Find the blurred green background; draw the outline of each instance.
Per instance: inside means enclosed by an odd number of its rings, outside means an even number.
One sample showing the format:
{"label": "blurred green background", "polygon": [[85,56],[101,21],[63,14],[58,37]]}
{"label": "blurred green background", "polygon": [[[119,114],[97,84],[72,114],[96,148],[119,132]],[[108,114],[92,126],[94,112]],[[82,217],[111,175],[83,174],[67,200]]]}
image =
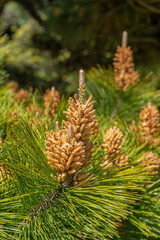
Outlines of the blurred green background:
{"label": "blurred green background", "polygon": [[127,30],[129,37],[128,44],[133,48],[136,67],[142,76],[152,71],[158,80],[160,73],[160,0],[96,0],[18,0],[14,1],[6,0],[0,0],[0,60],[9,76],[9,80],[18,81],[21,87],[38,87],[45,89],[53,85],[62,93],[72,93],[77,87],[78,72],[81,67],[86,71],[92,67],[94,67],[98,64],[105,66],[107,68],[112,64],[113,58],[117,45],[121,43],[121,35],[123,30]]}

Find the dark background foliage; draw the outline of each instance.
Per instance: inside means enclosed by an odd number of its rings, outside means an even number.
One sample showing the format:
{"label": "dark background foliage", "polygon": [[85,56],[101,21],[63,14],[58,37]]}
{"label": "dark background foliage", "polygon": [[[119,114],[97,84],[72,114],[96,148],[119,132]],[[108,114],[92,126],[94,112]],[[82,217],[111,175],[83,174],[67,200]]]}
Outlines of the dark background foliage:
{"label": "dark background foliage", "polygon": [[[54,84],[60,91],[71,92],[74,90],[74,83],[77,76],[77,73],[80,68],[88,69],[99,64],[107,66],[112,63],[113,57],[116,47],[121,41],[121,34],[123,30],[127,30],[129,35],[129,39],[128,43],[133,49],[135,56],[136,65],[142,73],[147,73],[152,69],[155,73],[159,74],[160,70],[158,65],[160,53],[160,0],[100,0],[96,1],[92,0],[21,0],[14,1],[6,0],[0,0],[0,15],[1,25],[0,30],[1,38],[7,37],[2,45],[1,54],[3,57],[4,64],[7,70],[10,75],[10,79],[18,81],[21,86],[29,86],[46,88]],[[19,53],[15,54],[15,48],[20,48]],[[67,87],[72,81],[72,87]],[[24,26],[29,27],[24,31]],[[11,46],[9,51],[7,45]],[[18,43],[20,37],[21,44]],[[27,49],[30,54],[28,57]],[[6,53],[8,49],[8,56]]]}

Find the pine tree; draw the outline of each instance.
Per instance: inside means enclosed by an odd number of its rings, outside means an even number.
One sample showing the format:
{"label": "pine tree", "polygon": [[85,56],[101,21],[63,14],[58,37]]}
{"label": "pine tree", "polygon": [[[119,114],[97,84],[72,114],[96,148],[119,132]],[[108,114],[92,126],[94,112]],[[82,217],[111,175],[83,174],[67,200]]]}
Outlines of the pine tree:
{"label": "pine tree", "polygon": [[[69,98],[68,103],[53,87],[46,92],[44,96],[37,90],[33,91],[27,90],[30,98],[26,101],[15,101],[15,97],[19,90],[15,84],[0,86],[1,107],[0,112],[0,152],[1,156],[0,165],[1,169],[0,180],[1,190],[0,239],[52,239],[91,239],[119,239],[123,240],[128,239],[134,240],[159,239],[160,235],[160,229],[159,175],[160,163],[159,156],[160,152],[159,139],[159,91],[152,87],[148,79],[141,79],[137,85],[131,83],[122,87],[116,87],[113,71],[99,67],[88,71],[88,86],[86,91],[84,70],[79,71],[79,93]],[[93,91],[93,97],[89,92]]]}

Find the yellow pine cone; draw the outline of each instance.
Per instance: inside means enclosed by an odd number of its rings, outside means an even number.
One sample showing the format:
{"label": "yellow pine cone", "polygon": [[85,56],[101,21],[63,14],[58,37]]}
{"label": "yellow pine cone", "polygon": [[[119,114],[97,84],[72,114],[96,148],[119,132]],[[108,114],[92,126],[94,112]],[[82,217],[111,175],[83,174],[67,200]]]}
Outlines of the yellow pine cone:
{"label": "yellow pine cone", "polygon": [[150,175],[156,175],[158,174],[158,170],[160,166],[160,160],[158,154],[154,154],[152,151],[148,151],[150,152],[147,152],[143,161],[142,162],[142,168],[145,168],[146,173]]}
{"label": "yellow pine cone", "polygon": [[80,170],[84,164],[86,160],[85,155],[85,148],[83,142],[77,142],[75,138],[70,138],[69,134],[65,134],[63,130],[58,131],[60,132],[54,133],[52,130],[51,134],[47,133],[47,137],[46,146],[47,151],[45,154],[47,155],[49,162],[47,163],[59,173],[59,174],[58,178],[60,182],[65,182],[66,179],[68,175],[74,174]]}
{"label": "yellow pine cone", "polygon": [[[117,127],[113,127],[113,128],[108,129],[106,133],[104,142],[102,146],[103,146],[107,155],[104,162],[101,165],[102,169],[105,170],[113,166],[113,165],[117,165],[119,167],[124,167],[128,165],[129,161],[129,159],[127,155],[121,154],[121,148],[123,137],[123,135]],[[104,174],[106,174],[105,172]]]}
{"label": "yellow pine cone", "polygon": [[94,101],[90,101],[92,100],[92,96],[90,96],[88,100],[83,104],[81,104],[76,94],[74,96],[75,100],[71,98],[69,98],[69,107],[67,111],[64,111],[65,114],[68,121],[63,121],[66,130],[67,130],[69,125],[71,124],[73,128],[74,136],[77,140],[83,141],[87,140],[92,136],[96,136],[98,132],[98,124],[97,117],[94,115],[95,111],[93,108],[94,108]]}
{"label": "yellow pine cone", "polygon": [[105,151],[108,155],[109,156],[113,159],[117,158],[117,156],[119,156],[121,150],[121,146],[123,138],[123,135],[117,127],[113,127],[113,128],[108,129],[106,133],[104,142],[103,146],[105,149]]}
{"label": "yellow pine cone", "polygon": [[26,103],[29,102],[30,97],[29,94],[28,90],[21,89],[17,91],[14,97],[14,98],[17,102],[21,102],[22,101]]}
{"label": "yellow pine cone", "polygon": [[140,114],[140,119],[141,121],[139,125],[139,129],[141,133],[141,141],[148,144],[152,144],[155,145],[160,143],[160,140],[158,139],[160,132],[160,127],[159,123],[160,115],[158,109],[149,102],[148,105],[149,106],[144,106]]}
{"label": "yellow pine cone", "polygon": [[0,137],[0,149],[2,149],[2,139]]}
{"label": "yellow pine cone", "polygon": [[58,107],[60,100],[60,96],[58,91],[54,89],[56,88],[52,87],[51,89],[47,89],[45,93],[44,94],[44,101],[45,111],[45,115],[49,116],[47,115],[54,116],[55,114],[55,110],[59,109],[58,108]]}
{"label": "yellow pine cone", "polygon": [[71,124],[73,128],[73,132],[74,136],[77,141],[82,141],[85,147],[85,152],[86,160],[83,166],[83,167],[87,167],[90,163],[91,157],[92,159],[93,147],[93,143],[90,139],[91,136],[96,136],[98,132],[98,124],[97,117],[93,114],[95,113],[94,106],[95,101],[90,101],[92,100],[92,96],[90,96],[88,100],[86,102],[82,103],[81,103],[76,94],[74,96],[75,100],[71,98],[69,98],[69,106],[68,110],[64,112],[68,121],[63,121],[64,127],[64,129],[67,133],[68,129],[68,126]]}
{"label": "yellow pine cone", "polygon": [[135,85],[139,82],[139,76],[138,72],[134,70],[133,53],[133,52],[130,47],[121,47],[119,45],[113,59],[114,60],[113,67],[114,65],[115,82],[117,89],[124,91],[126,91],[130,85],[134,86]]}

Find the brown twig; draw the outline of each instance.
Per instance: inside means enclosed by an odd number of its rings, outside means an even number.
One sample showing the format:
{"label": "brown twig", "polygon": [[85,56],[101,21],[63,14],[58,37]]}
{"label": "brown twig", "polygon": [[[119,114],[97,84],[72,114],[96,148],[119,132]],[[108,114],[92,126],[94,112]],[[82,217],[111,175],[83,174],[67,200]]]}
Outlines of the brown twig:
{"label": "brown twig", "polygon": [[48,208],[49,208],[50,205],[58,199],[60,198],[61,194],[64,191],[62,190],[66,190],[64,188],[60,187],[61,188],[54,190],[56,191],[51,191],[43,200],[42,202],[33,209],[31,214],[29,215],[27,219],[23,219],[22,222],[25,223],[26,223],[28,218],[31,220],[29,221],[33,223],[34,221],[34,219],[38,213],[38,212],[43,211]]}

